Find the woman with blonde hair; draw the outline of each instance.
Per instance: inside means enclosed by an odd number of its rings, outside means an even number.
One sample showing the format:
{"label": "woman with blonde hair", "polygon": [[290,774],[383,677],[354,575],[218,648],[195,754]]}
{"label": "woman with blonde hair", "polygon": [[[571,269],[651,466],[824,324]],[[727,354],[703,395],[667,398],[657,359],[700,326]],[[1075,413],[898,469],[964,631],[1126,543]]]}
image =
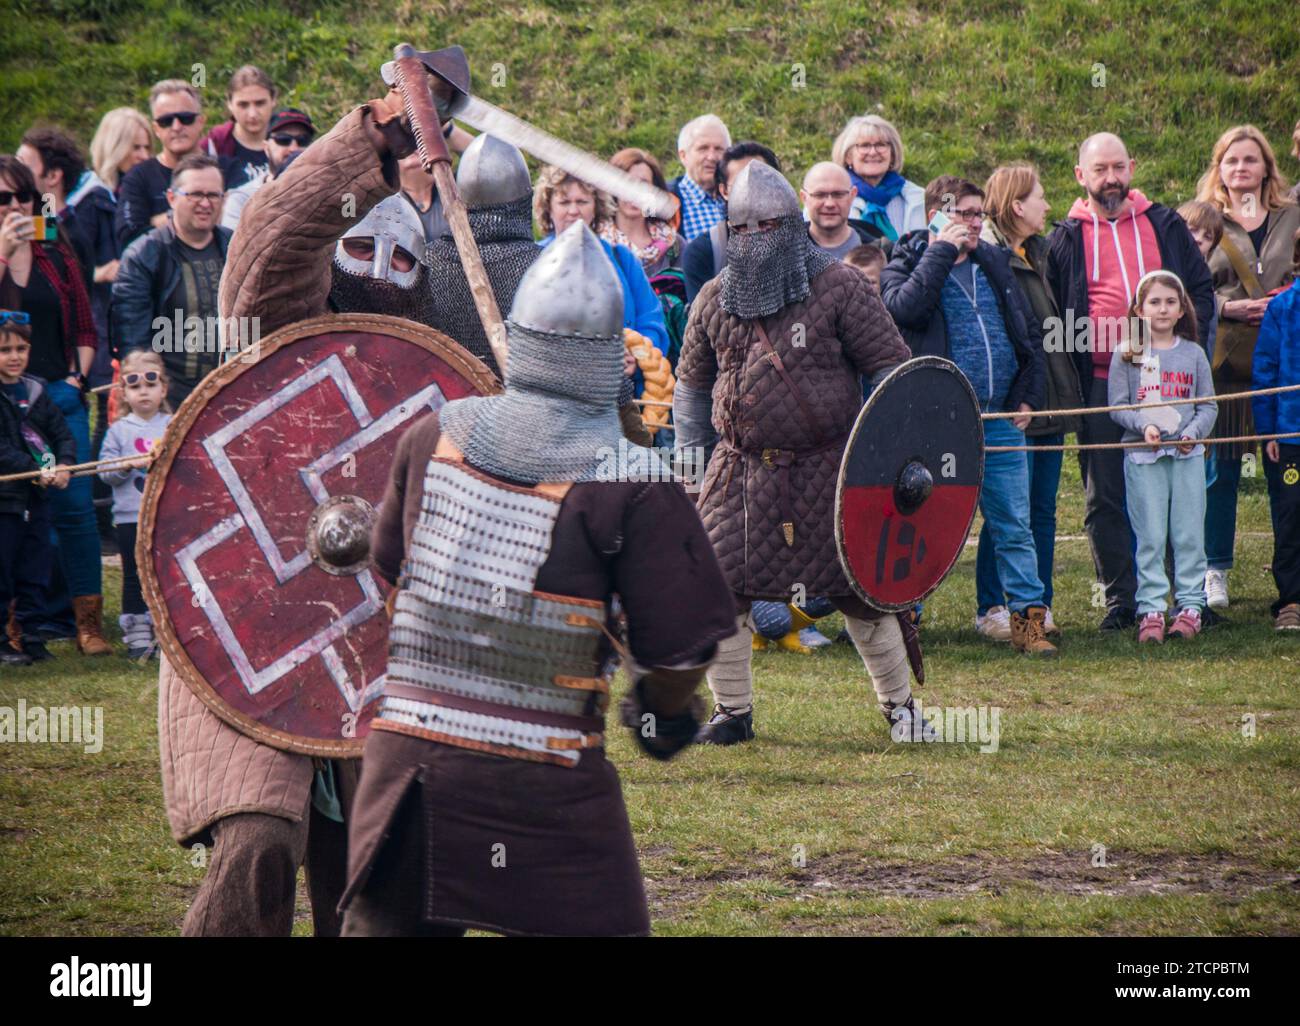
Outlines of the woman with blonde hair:
{"label": "woman with blonde hair", "polygon": [[120,107],[109,111],[101,119],[90,146],[91,164],[98,181],[115,196],[119,191],[122,179],[130,169],[152,156],[152,136],[148,120],[140,111],[129,107]]}
{"label": "woman with blonde hair", "polygon": [[[615,200],[615,217],[600,228],[599,236],[611,244],[626,246],[639,258],[647,276],[652,277],[666,269],[680,267],[684,242],[671,223],[658,218],[647,217],[640,206],[629,200]],[[667,190],[666,180],[656,159],[645,150],[632,147],[618,151],[609,162],[634,177],[661,190]]]}
{"label": "woman with blonde hair", "polygon": [[851,117],[833,144],[831,161],[846,168],[857,191],[850,210],[850,218],[860,220],[877,227],[891,243],[911,231],[924,228],[926,224],[924,188],[903,178],[903,144],[898,130],[886,119],[877,115]]}
{"label": "woman with blonde hair", "polygon": [[[1043,234],[1050,209],[1037,169],[1029,164],[1019,163],[996,168],[985,186],[986,217],[980,239],[1008,252],[1014,275],[1026,295],[1045,338],[1059,312],[1053,292],[1045,281],[1049,250]],[[1029,481],[1030,525],[1037,557],[1038,575],[1044,587],[1045,621],[1049,636],[1060,634],[1051,614],[1057,499],[1064,453],[1049,450],[1064,443],[1064,434],[1079,430],[1079,417],[1036,417],[1025,430]],[[976,627],[979,633],[994,640],[1010,640],[1010,614],[998,572],[992,536],[986,524],[980,534],[976,565],[977,608]],[[1047,384],[1045,410],[1079,408],[1085,405],[1074,359],[1065,346],[1046,346]]]}
{"label": "woman with blonde hair", "polygon": [[[1222,212],[1224,221],[1221,241],[1209,258],[1219,319],[1211,361],[1217,393],[1250,391],[1256,338],[1271,294],[1290,284],[1294,274],[1292,260],[1293,240],[1300,225],[1300,208],[1288,194],[1288,183],[1279,171],[1273,150],[1261,131],[1251,124],[1230,127],[1216,142],[1209,165],[1198,184],[1197,199],[1212,204]],[[1208,606],[1222,609],[1229,605],[1226,576],[1233,563],[1237,499],[1243,454],[1255,451],[1253,443],[1216,445],[1211,462],[1205,527]],[[1255,433],[1250,399],[1221,402],[1215,433],[1222,438]],[[1278,490],[1277,466],[1266,460],[1263,467],[1270,497]]]}

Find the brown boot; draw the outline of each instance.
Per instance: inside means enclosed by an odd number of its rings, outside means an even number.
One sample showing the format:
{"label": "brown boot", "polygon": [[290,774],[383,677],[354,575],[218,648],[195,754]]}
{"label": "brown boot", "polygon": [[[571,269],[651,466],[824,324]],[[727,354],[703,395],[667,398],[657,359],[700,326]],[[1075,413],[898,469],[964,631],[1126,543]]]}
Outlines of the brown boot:
{"label": "brown boot", "polygon": [[1057,648],[1047,640],[1045,619],[1046,611],[1042,606],[1028,607],[1023,614],[1012,612],[1011,617],[1011,642],[1014,649],[1034,656],[1055,657],[1058,653]]}
{"label": "brown boot", "polygon": [[10,603],[9,609],[4,611],[7,619],[6,630],[7,645],[16,651],[22,651],[22,631],[19,627],[16,620],[16,600]]}
{"label": "brown boot", "polygon": [[111,655],[113,650],[102,634],[102,619],[103,599],[102,595],[75,596],[72,600],[77,632],[77,643],[79,651],[84,655],[93,656]]}

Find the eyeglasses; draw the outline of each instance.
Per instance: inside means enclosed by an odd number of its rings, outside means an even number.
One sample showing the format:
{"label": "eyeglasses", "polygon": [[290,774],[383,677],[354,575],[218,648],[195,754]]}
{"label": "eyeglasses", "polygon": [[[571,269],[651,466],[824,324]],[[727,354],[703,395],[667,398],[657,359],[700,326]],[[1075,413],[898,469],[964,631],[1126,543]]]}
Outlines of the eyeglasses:
{"label": "eyeglasses", "polygon": [[147,384],[154,384],[160,382],[160,374],[156,371],[150,371],[141,372],[129,372],[122,375],[122,381],[125,386],[134,386],[143,382]]}
{"label": "eyeglasses", "polygon": [[30,316],[27,312],[18,311],[0,310],[0,325],[11,323],[18,325],[26,325],[30,324]]}
{"label": "eyeglasses", "polygon": [[295,144],[301,148],[305,148],[310,145],[314,137],[311,135],[304,136],[291,133],[277,133],[270,136],[271,140],[280,146],[287,147]]}
{"label": "eyeglasses", "polygon": [[978,221],[984,219],[986,215],[985,211],[981,209],[971,210],[961,210],[953,209],[947,212],[957,218],[969,222]]}
{"label": "eyeglasses", "polygon": [[808,193],[809,199],[816,203],[822,202],[828,199],[839,202],[845,199],[851,195],[851,190],[836,190],[832,191]]}
{"label": "eyeglasses", "polygon": [[37,194],[29,190],[19,190],[15,191],[5,190],[0,190],[0,207],[8,206],[16,199],[18,203],[23,204],[35,202]]}
{"label": "eyeglasses", "polygon": [[160,127],[164,129],[170,128],[175,120],[179,120],[183,126],[189,126],[193,124],[200,115],[196,112],[179,112],[175,113],[167,114],[155,118],[155,123]]}
{"label": "eyeglasses", "polygon": [[856,148],[861,151],[872,151],[891,152],[893,147],[887,142],[879,141],[873,142],[864,142],[856,144]]}
{"label": "eyeglasses", "polygon": [[207,192],[183,190],[178,188],[171,190],[177,195],[186,197],[196,202],[207,201],[214,204],[222,199],[223,194],[219,192]]}

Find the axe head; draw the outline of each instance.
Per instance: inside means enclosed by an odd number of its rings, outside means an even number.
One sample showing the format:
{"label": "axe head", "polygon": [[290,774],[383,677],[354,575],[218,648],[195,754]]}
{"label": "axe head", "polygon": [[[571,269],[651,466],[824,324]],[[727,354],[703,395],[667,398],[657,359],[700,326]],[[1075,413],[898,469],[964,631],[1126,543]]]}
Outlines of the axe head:
{"label": "axe head", "polygon": [[[465,95],[470,94],[470,78],[468,62],[464,50],[459,46],[453,46],[433,51],[414,51],[413,55],[419,59],[427,70],[449,84],[452,88]],[[386,85],[392,86],[396,84],[396,75],[393,61],[382,64],[381,76]]]}

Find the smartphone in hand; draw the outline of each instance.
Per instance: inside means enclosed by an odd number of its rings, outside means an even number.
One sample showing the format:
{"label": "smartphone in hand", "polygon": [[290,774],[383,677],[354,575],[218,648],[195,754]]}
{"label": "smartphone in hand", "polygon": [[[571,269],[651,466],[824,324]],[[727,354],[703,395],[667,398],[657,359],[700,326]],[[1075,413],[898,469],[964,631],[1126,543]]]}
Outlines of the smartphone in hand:
{"label": "smartphone in hand", "polygon": [[942,210],[937,210],[927,226],[928,231],[937,235],[952,221]]}
{"label": "smartphone in hand", "polygon": [[34,236],[32,241],[43,242],[51,242],[57,240],[57,223],[55,219],[37,215],[32,218]]}

